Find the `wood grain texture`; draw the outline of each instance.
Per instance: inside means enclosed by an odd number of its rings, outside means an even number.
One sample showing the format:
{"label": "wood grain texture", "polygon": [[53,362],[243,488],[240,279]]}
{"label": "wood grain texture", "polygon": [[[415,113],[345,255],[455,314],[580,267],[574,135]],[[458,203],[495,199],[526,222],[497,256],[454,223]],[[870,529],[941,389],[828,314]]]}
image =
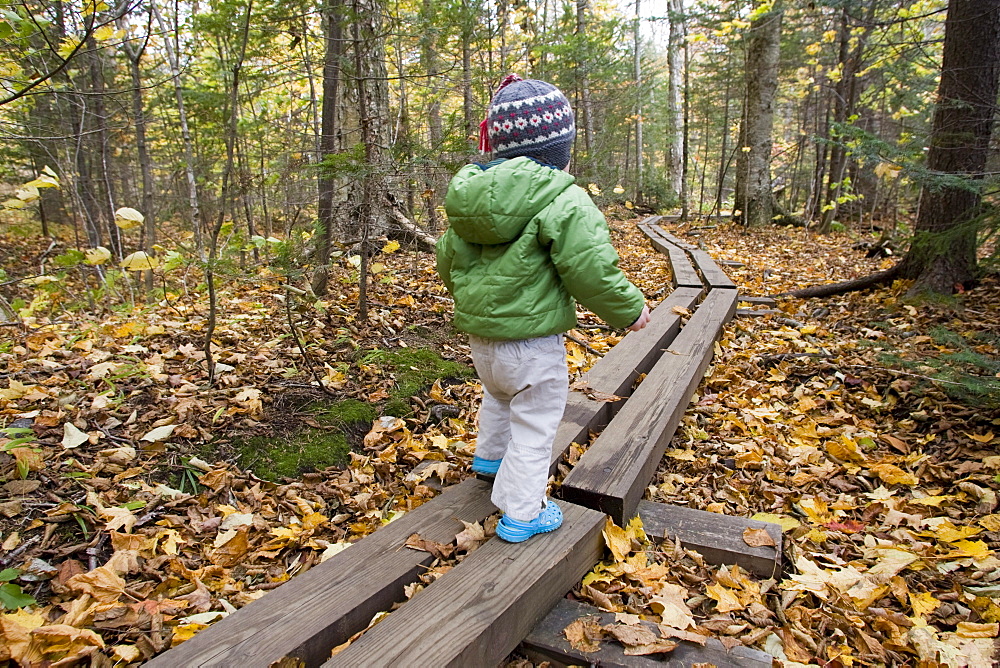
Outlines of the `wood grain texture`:
{"label": "wood grain texture", "polygon": [[460,520],[471,522],[481,521],[497,510],[489,500],[490,486],[481,480],[468,479],[363,539],[345,550],[199,633],[191,639],[144,664],[150,668],[192,668],[197,666],[263,668],[286,656],[301,658],[308,667],[318,666],[329,657],[330,650],[367,626],[374,615],[405,599],[402,587],[414,581],[433,558],[430,554],[405,548],[404,543],[413,532],[436,542],[449,543],[464,527]]}
{"label": "wood grain texture", "polygon": [[675,339],[668,350],[598,438],[582,456],[561,486],[561,495],[568,500],[607,512],[619,525],[634,516],[637,505],[699,382],[712,357],[714,342],[734,312],[737,295],[735,290],[711,291]]}
{"label": "wood grain texture", "polygon": [[459,565],[429,586],[325,664],[324,668],[339,666],[494,666],[507,656],[564,594],[600,559],[604,548],[601,530],[605,522],[604,514],[563,502],[564,524],[555,532],[534,537],[523,543],[509,544],[495,537],[471,554]]}
{"label": "wood grain texture", "polygon": [[[679,331],[681,316],[674,311],[674,306],[691,310],[702,293],[701,288],[695,289],[686,288],[674,291],[651,312],[650,323],[642,331],[629,333],[588,371],[583,378],[591,388],[599,392],[624,397],[630,396],[636,377],[650,370]],[[588,439],[588,432],[602,431],[625,401],[607,402],[588,398],[583,392],[573,391],[569,395],[563,417],[554,439],[550,469],[554,473],[560,460],[574,442],[581,443]]]}
{"label": "wood grain texture", "polygon": [[[709,564],[735,564],[763,578],[779,577],[782,558],[782,534],[780,525],[746,518],[730,516],[680,506],[644,501],[638,504],[638,512],[647,535],[673,540],[679,539],[684,547],[699,552]],[[744,532],[748,529],[765,529],[776,546],[751,547],[744,541]]]}
{"label": "wood grain texture", "polygon": [[668,256],[672,271],[672,283],[675,288],[686,287],[702,287],[703,282],[684,250],[672,243],[663,236],[661,228],[657,226],[648,226],[640,225],[640,229],[648,238],[656,250]]}
{"label": "wood grain texture", "polygon": [[[614,623],[614,613],[606,612],[583,602],[561,599],[545,618],[537,625],[521,644],[520,651],[536,662],[550,661],[554,667],[575,666],[599,666],[603,668],[689,668],[697,664],[710,664],[722,668],[768,668],[772,665],[771,656],[761,651],[740,646],[727,651],[719,640],[712,638],[703,646],[688,642],[682,642],[671,653],[646,656],[625,656],[623,646],[614,641],[603,641],[598,652],[584,653],[573,648],[562,631],[575,620],[583,617],[596,616],[602,625]],[[641,622],[645,626],[656,633],[656,626],[649,622]]]}
{"label": "wood grain texture", "polygon": [[706,282],[711,289],[736,289],[736,285],[725,273],[714,260],[708,252],[701,250],[694,250],[689,252],[697,267]]}

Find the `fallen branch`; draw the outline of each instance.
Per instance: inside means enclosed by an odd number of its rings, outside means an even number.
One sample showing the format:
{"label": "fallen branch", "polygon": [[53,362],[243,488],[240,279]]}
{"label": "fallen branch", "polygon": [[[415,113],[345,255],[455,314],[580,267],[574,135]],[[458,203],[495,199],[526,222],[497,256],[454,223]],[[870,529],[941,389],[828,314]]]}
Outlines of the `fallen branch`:
{"label": "fallen branch", "polygon": [[897,278],[901,271],[901,264],[898,263],[889,269],[858,278],[836,283],[812,286],[796,290],[775,294],[769,296],[776,297],[789,296],[799,298],[827,297],[870,288],[882,284],[889,283]]}
{"label": "fallen branch", "polygon": [[567,332],[564,336],[584,348],[589,352],[600,357],[604,357],[604,353],[593,348],[590,344],[583,340]]}

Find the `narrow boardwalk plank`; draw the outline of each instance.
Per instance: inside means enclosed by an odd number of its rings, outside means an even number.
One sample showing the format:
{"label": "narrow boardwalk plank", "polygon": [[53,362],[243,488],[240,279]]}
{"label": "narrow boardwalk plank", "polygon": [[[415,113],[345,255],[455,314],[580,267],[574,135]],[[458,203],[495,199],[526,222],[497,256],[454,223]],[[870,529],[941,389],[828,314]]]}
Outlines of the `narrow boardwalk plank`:
{"label": "narrow boardwalk plank", "polygon": [[[650,323],[642,331],[630,333],[593,366],[584,377],[589,387],[599,392],[624,397],[631,395],[633,383],[640,374],[649,372],[679,331],[681,315],[674,311],[674,307],[692,310],[703,291],[699,289],[678,289],[665,298],[651,313]],[[624,402],[608,402],[591,399],[581,392],[575,391],[569,395],[563,417],[554,439],[550,470],[554,472],[561,458],[574,442],[580,443],[587,440],[589,431],[599,431],[607,425]]]}
{"label": "narrow boardwalk plank", "polygon": [[773,297],[761,296],[740,295],[739,302],[744,302],[752,304],[757,304],[770,306],[776,304],[776,301]]}
{"label": "narrow boardwalk plank", "polygon": [[630,332],[585,374],[589,385],[596,390],[620,396],[631,394],[632,386],[638,376],[649,371],[663,354],[664,349],[670,344],[680,331],[682,313],[678,313],[675,308],[692,312],[703,291],[700,285],[695,288],[683,288],[675,290],[651,311],[649,325],[637,332]]}
{"label": "narrow boardwalk plank", "polygon": [[742,308],[736,310],[735,315],[737,317],[763,317],[783,313],[777,309],[748,309]]}
{"label": "narrow boardwalk plank", "polygon": [[[684,547],[697,551],[709,564],[735,564],[759,576],[766,578],[777,577],[781,570],[782,548],[782,538],[781,527],[776,524],[739,517],[729,516],[679,506],[647,501],[641,501],[637,507],[646,535],[680,540]],[[743,532],[748,529],[764,529],[776,546],[752,547],[745,542]]]}
{"label": "narrow boardwalk plank", "polygon": [[717,290],[709,293],[658,363],[565,479],[561,488],[562,498],[607,512],[619,525],[634,516],[637,505],[699,382],[712,357],[712,348],[724,325],[732,316],[738,295],[732,290]]}
{"label": "narrow boardwalk plank", "polygon": [[489,500],[490,486],[481,480],[468,479],[334,556],[203,631],[179,646],[154,658],[145,665],[150,668],[192,668],[198,666],[264,668],[286,656],[301,658],[307,667],[317,666],[329,657],[330,650],[367,626],[373,615],[404,599],[403,586],[414,582],[433,559],[432,555],[402,547],[412,532],[432,541],[448,543],[464,528],[460,520],[471,522],[481,521],[497,510]]}
{"label": "narrow boardwalk plank", "polygon": [[695,263],[704,278],[706,283],[713,289],[736,289],[736,285],[715,262],[715,261],[707,251],[697,249],[689,252]]}
{"label": "narrow boardwalk plank", "polygon": [[324,668],[345,666],[494,666],[507,656],[564,594],[571,589],[600,558],[604,547],[601,532],[605,522],[604,514],[570,504],[562,504],[565,518],[563,526],[553,533],[535,537],[524,543],[510,544],[494,538],[471,554],[459,565],[417,595],[325,664]]}
{"label": "narrow boardwalk plank", "polygon": [[697,246],[683,241],[660,227],[660,233],[664,239],[687,251],[692,251],[699,250]]}
{"label": "narrow boardwalk plank", "polygon": [[[698,664],[707,664],[722,668],[769,668],[772,664],[771,656],[761,651],[739,646],[727,651],[719,640],[710,637],[704,647],[690,642],[681,642],[671,653],[646,656],[626,656],[621,645],[613,641],[603,641],[598,652],[586,653],[573,649],[562,631],[573,621],[582,617],[597,616],[602,625],[614,624],[614,613],[607,612],[582,602],[561,599],[552,610],[532,631],[523,641],[520,650],[534,662],[549,661],[556,667],[571,666],[599,666],[603,668],[689,668]],[[647,628],[656,632],[656,626],[650,622],[640,622]]]}
{"label": "narrow boardwalk plank", "polygon": [[639,228],[649,239],[651,243],[659,252],[666,254],[669,258],[672,270],[672,283],[675,288],[687,287],[698,288],[703,286],[703,282],[685,252],[662,235],[662,229],[658,226],[652,226],[640,224]]}

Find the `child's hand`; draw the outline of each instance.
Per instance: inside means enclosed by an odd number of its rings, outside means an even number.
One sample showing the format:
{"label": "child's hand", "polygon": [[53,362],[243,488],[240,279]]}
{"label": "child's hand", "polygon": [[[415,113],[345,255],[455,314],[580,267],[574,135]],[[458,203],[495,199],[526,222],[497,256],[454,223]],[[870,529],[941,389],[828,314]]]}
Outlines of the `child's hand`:
{"label": "child's hand", "polygon": [[629,330],[634,332],[643,329],[647,325],[650,320],[650,315],[648,305],[644,305],[643,309],[640,315],[634,323],[628,327]]}

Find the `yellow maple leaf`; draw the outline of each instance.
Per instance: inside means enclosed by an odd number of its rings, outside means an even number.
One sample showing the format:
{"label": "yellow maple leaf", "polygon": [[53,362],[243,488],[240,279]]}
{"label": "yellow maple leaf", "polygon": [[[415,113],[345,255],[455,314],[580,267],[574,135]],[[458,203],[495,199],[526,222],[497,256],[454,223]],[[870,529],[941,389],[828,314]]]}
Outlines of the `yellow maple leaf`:
{"label": "yellow maple leaf", "polygon": [[920,482],[917,476],[889,463],[880,463],[869,467],[870,471],[878,476],[884,482],[888,484],[916,485]]}
{"label": "yellow maple leaf", "polygon": [[939,607],[941,603],[932,592],[923,592],[915,593],[910,590],[909,595],[910,604],[915,616],[924,616],[931,613]]}
{"label": "yellow maple leaf", "polygon": [[946,557],[951,558],[955,558],[970,557],[976,560],[983,559],[993,554],[984,541],[972,541],[962,540],[951,544],[955,551],[947,554]]}
{"label": "yellow maple leaf", "polygon": [[626,557],[631,551],[631,539],[625,530],[615,524],[614,521],[608,518],[605,525],[603,532],[606,544],[611,551],[614,559],[619,562],[624,561]]}
{"label": "yellow maple leaf", "polygon": [[744,609],[744,605],[740,600],[736,592],[720,584],[716,583],[706,587],[706,595],[717,602],[717,612],[724,613]]}

